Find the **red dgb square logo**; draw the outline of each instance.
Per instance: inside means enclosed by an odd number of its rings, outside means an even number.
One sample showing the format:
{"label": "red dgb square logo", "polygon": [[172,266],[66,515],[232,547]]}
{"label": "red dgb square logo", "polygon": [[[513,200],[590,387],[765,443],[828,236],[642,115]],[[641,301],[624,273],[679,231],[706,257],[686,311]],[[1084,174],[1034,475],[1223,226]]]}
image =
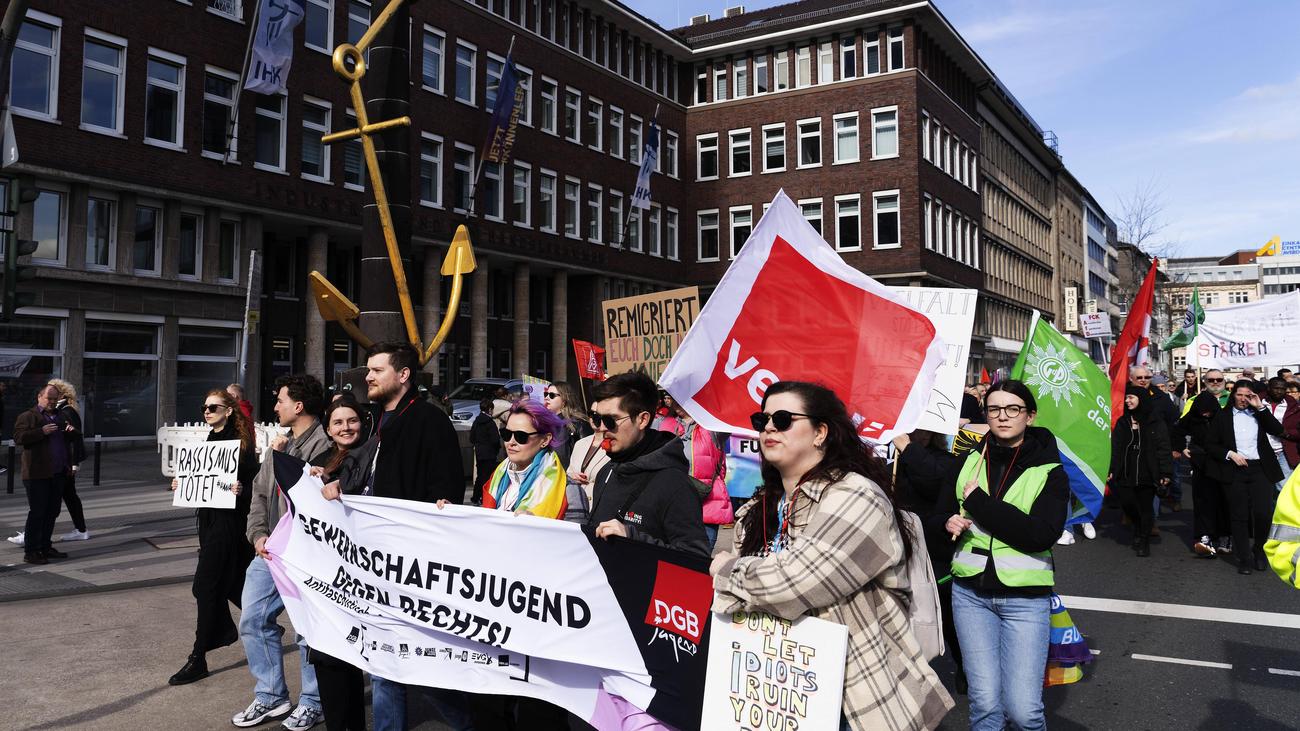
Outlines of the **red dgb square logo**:
{"label": "red dgb square logo", "polygon": [[707,574],[660,561],[657,568],[655,585],[645,619],[645,623],[681,636],[697,644],[701,641],[704,624],[707,620],[713,594],[711,580]]}

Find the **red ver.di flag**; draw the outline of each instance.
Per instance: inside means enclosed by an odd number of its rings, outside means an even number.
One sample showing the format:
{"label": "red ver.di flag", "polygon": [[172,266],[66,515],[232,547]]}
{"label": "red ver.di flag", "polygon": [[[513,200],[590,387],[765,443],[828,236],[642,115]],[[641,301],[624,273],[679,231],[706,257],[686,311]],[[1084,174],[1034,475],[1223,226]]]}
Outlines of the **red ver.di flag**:
{"label": "red ver.di flag", "polygon": [[774,200],[708,300],[659,382],[702,426],[715,431],[752,434],[748,416],[757,410],[767,386],[782,379],[820,382],[835,391],[848,407],[861,437],[883,441],[914,428],[925,409],[945,348],[929,318],[904,304],[885,287],[846,263],[803,218],[799,208],[781,191]]}

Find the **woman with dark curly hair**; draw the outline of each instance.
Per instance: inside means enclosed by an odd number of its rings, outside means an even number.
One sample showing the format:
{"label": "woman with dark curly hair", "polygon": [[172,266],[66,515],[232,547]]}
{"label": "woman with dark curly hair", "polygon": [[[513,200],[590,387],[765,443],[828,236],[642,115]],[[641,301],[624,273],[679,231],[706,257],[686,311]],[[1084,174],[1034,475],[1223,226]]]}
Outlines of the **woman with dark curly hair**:
{"label": "woman with dark curly hair", "polygon": [[759,433],[763,483],[752,499],[737,511],[733,552],[718,553],[712,564],[715,612],[763,611],[791,621],[808,614],[847,626],[850,635],[843,692],[843,729],[934,729],[954,703],[925,659],[911,628],[908,611],[911,589],[907,564],[913,546],[892,492],[889,471],[870,446],[860,440],[843,402],[829,389],[812,383],[784,381],[771,384],[763,397],[762,410],[752,416],[752,427]]}

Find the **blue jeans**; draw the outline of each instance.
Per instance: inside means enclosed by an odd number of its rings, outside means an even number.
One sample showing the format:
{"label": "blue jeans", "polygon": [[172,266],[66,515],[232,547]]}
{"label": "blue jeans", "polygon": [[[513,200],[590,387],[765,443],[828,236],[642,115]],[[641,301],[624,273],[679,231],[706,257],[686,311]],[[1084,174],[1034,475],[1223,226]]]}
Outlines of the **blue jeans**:
{"label": "blue jeans", "polygon": [[704,526],[707,540],[710,552],[712,552],[715,546],[719,531],[719,529],[717,525],[705,523]]}
{"label": "blue jeans", "polygon": [[[256,680],[255,697],[260,702],[271,707],[290,700],[284,674],[281,640],[285,629],[275,621],[285,608],[264,559],[259,556],[254,558],[247,568],[242,595],[242,611],[239,624],[240,635],[247,658],[250,671]],[[315,670],[307,659],[306,646],[299,635],[298,640],[301,670],[301,688],[299,704],[319,711],[322,709]]]}
{"label": "blue jeans", "polygon": [[1292,468],[1287,461],[1285,454],[1281,453],[1277,453],[1277,458],[1283,474],[1282,479],[1277,482],[1275,486],[1278,492],[1282,490],[1296,468]]}
{"label": "blue jeans", "polygon": [[952,603],[956,628],[964,662],[963,666],[969,683],[970,721],[972,731],[1001,731],[1006,726],[1025,731],[1046,729],[1042,699],[1042,689],[1050,639],[1050,597],[1011,597],[995,595],[954,582]]}
{"label": "blue jeans", "polygon": [[[407,718],[407,685],[371,675],[372,704],[374,731],[405,731]],[[435,709],[454,731],[473,731],[474,727],[468,694],[460,691],[421,687],[416,690],[426,692]]]}

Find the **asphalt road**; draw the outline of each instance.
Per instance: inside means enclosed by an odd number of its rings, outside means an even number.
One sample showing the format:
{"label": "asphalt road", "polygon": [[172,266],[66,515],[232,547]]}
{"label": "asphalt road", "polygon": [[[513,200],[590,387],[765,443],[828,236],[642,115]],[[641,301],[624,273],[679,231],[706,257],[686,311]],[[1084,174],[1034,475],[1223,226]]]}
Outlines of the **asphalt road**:
{"label": "asphalt road", "polygon": [[[1100,537],[1057,549],[1058,587],[1091,648],[1099,652],[1080,683],[1045,690],[1049,727],[1056,729],[1257,729],[1266,731],[1300,728],[1300,595],[1269,574],[1239,576],[1226,561],[1196,559],[1187,549],[1191,511],[1161,515],[1162,535],[1149,559],[1137,559],[1128,547],[1129,529],[1118,524],[1118,510],[1109,510],[1098,523]],[[70,729],[230,729],[229,717],[251,700],[252,680],[238,644],[209,654],[212,677],[192,685],[171,689],[165,679],[182,665],[192,638],[194,609],[187,584],[9,602],[0,611],[0,623],[6,637],[4,682],[0,684],[1,728],[41,730]],[[411,712],[418,729],[444,729],[427,706],[417,700]],[[958,730],[968,726],[964,699],[941,726]],[[296,698],[297,651],[286,643],[287,679]],[[935,664],[945,681],[951,683],[951,665],[942,659]]]}

